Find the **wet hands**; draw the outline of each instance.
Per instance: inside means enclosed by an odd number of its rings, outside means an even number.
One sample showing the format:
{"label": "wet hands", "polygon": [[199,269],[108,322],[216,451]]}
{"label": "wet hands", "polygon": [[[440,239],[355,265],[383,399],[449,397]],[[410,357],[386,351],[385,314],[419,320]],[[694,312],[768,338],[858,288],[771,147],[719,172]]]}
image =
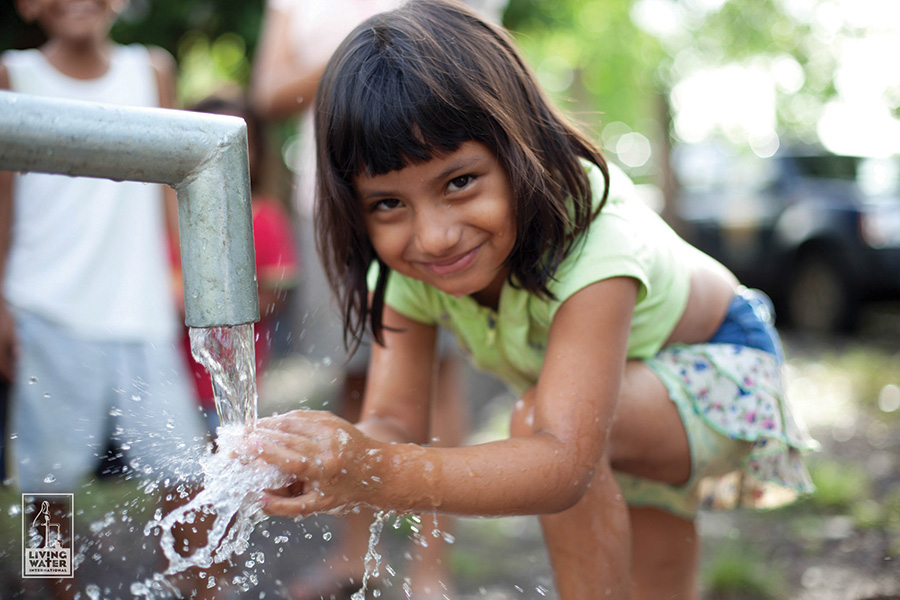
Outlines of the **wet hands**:
{"label": "wet hands", "polygon": [[284,487],[267,491],[263,499],[264,511],[271,515],[290,517],[302,517],[321,512],[341,513],[371,501],[371,497],[379,487],[380,480],[374,468],[381,444],[366,436],[350,423],[328,412],[298,410],[284,415],[260,419],[256,429],[247,437],[251,452],[262,460],[277,467],[284,473],[294,477],[294,482]]}

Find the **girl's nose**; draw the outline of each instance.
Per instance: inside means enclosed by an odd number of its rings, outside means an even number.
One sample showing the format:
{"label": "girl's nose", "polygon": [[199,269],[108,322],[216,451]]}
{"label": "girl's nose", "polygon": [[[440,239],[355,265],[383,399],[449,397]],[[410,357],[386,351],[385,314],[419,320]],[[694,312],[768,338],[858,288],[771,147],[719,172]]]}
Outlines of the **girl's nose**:
{"label": "girl's nose", "polygon": [[452,252],[461,240],[462,228],[455,217],[453,210],[443,206],[437,206],[418,211],[415,228],[415,243],[418,251],[429,256],[441,257]]}

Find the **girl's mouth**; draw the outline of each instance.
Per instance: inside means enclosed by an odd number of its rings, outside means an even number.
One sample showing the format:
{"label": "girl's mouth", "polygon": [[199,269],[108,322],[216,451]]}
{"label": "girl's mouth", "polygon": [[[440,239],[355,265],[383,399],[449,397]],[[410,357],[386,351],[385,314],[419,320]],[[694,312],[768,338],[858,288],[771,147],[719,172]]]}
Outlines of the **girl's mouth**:
{"label": "girl's mouth", "polygon": [[459,272],[469,267],[474,261],[480,248],[478,246],[469,251],[445,260],[422,263],[426,269],[435,275],[443,277],[449,276]]}

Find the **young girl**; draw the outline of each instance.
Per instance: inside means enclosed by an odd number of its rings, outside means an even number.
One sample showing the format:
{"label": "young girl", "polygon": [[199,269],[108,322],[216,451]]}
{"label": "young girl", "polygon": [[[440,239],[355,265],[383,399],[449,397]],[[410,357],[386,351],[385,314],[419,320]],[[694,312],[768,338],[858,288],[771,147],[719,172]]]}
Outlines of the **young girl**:
{"label": "young girl", "polygon": [[[297,477],[295,484],[264,497],[269,514],[295,517],[365,505],[400,511],[434,511],[467,515],[539,514],[560,598],[697,598],[698,543],[693,521],[701,502],[771,506],[812,488],[798,453],[813,444],[792,418],[782,392],[780,347],[764,296],[741,287],[727,270],[677,237],[661,219],[637,200],[626,177],[608,166],[598,150],[553,110],[506,34],[457,4],[436,0],[413,0],[406,7],[368,19],[343,42],[325,71],[317,99],[318,232],[325,265],[344,312],[348,341],[356,344],[367,328],[375,338],[362,420],[354,426],[328,413],[300,411],[261,421],[254,442],[263,458]],[[521,397],[512,413],[510,439],[459,448],[428,448],[428,423],[437,327],[452,329],[475,364],[505,380]]]}

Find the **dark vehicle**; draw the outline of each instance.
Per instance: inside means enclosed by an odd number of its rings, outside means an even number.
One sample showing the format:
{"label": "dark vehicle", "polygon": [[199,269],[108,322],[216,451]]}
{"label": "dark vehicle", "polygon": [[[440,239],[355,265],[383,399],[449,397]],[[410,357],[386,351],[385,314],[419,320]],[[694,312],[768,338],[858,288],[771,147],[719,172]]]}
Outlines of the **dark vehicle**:
{"label": "dark vehicle", "polygon": [[806,151],[783,151],[768,159],[727,157],[714,149],[682,148],[672,157],[682,187],[675,208],[685,237],[729,267],[746,285],[761,288],[773,298],[780,324],[816,331],[850,331],[858,324],[860,303],[881,299],[900,299],[900,160],[867,158]]}

